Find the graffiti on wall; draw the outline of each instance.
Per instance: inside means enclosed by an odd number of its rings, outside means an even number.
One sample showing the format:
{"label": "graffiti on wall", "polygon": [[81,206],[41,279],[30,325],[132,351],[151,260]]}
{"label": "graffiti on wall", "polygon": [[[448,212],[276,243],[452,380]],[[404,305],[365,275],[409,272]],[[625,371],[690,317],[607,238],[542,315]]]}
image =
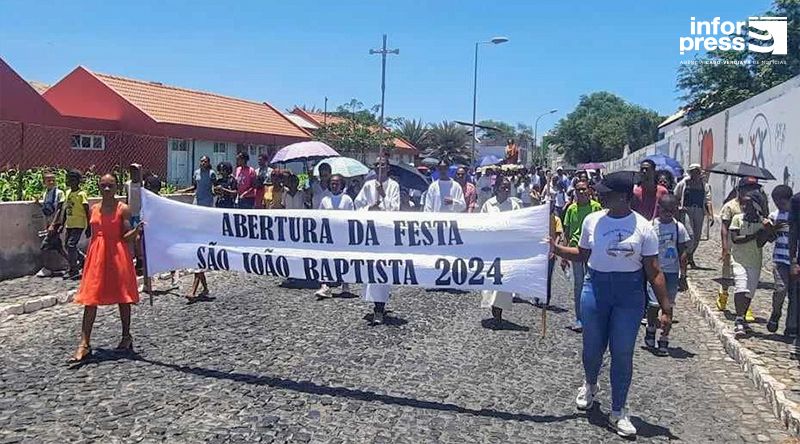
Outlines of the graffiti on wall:
{"label": "graffiti on wall", "polygon": [[697,136],[699,141],[700,151],[700,162],[699,162],[704,169],[709,167],[713,163],[714,149],[714,139],[713,130],[710,128],[705,129],[699,128],[697,132]]}
{"label": "graffiti on wall", "polygon": [[794,188],[795,180],[792,173],[793,157],[790,151],[785,148],[787,127],[783,121],[772,124],[765,113],[759,112],[751,119],[747,134],[740,133],[737,140],[742,160],[769,170],[776,178],[778,182]]}

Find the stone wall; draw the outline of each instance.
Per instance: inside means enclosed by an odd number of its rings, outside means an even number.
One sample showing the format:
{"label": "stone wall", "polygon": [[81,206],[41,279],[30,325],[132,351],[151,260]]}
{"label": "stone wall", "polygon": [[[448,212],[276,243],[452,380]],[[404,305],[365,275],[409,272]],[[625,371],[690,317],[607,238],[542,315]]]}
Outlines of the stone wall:
{"label": "stone wall", "polygon": [[[34,273],[45,264],[42,260],[48,260],[47,265],[57,269],[63,267],[63,260],[56,254],[42,255],[40,249],[41,239],[38,235],[39,231],[44,230],[46,223],[39,206],[33,202],[0,202],[0,280],[13,278]],[[170,195],[169,198],[185,202],[192,202],[193,195]],[[100,198],[90,199],[90,204],[98,203]]]}

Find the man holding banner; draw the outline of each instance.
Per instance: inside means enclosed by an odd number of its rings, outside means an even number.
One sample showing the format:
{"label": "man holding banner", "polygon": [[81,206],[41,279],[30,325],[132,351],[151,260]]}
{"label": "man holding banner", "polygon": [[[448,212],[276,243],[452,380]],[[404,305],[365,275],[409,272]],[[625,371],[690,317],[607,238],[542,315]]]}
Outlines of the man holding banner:
{"label": "man holding banner", "polygon": [[[387,211],[394,212],[400,210],[400,191],[398,183],[388,177],[388,162],[385,156],[379,156],[376,160],[375,167],[376,177],[365,182],[354,202],[356,210],[363,211]],[[386,304],[390,297],[391,286],[384,284],[366,284],[364,294],[364,300],[374,304],[372,324],[383,324]]]}

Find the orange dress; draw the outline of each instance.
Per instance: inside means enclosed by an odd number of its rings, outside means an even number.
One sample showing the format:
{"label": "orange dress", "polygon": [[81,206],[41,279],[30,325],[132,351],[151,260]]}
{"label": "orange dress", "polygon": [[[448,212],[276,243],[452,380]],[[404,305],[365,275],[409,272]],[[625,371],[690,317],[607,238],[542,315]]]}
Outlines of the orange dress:
{"label": "orange dress", "polygon": [[79,304],[93,306],[132,303],[138,303],[139,297],[136,274],[128,244],[122,237],[124,228],[123,221],[122,204],[118,203],[113,214],[102,214],[100,204],[93,205],[90,216],[91,240],[86,256],[80,287],[74,301]]}

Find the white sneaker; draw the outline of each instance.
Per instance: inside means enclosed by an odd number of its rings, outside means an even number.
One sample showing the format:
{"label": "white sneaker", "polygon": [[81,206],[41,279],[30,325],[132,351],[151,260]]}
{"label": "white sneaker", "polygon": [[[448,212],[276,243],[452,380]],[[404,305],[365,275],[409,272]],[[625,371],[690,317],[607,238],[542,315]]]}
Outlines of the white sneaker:
{"label": "white sneaker", "polygon": [[331,297],[331,291],[327,284],[321,284],[321,288],[314,294],[318,297],[324,298],[328,298]]}
{"label": "white sneaker", "polygon": [[38,277],[49,277],[53,276],[53,271],[46,268],[43,268],[37,272],[36,275]]}
{"label": "white sneaker", "polygon": [[585,381],[583,385],[579,390],[576,399],[576,405],[578,409],[583,410],[589,409],[593,405],[594,397],[598,391],[598,386],[596,385],[593,386]]}
{"label": "white sneaker", "polygon": [[630,420],[630,418],[627,409],[623,409],[619,414],[612,412],[609,418],[611,425],[621,437],[627,437],[636,436],[637,430]]}

